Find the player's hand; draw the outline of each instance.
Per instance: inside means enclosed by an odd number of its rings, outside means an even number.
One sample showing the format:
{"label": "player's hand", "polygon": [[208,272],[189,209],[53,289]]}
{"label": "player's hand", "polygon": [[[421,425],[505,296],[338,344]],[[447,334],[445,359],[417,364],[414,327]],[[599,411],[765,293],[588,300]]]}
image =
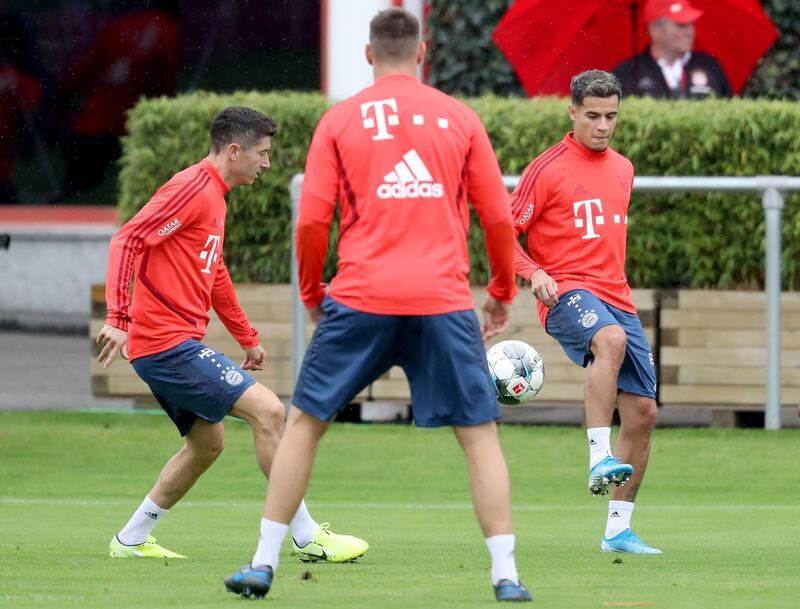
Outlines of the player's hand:
{"label": "player's hand", "polygon": [[245,349],[245,356],[240,368],[244,370],[263,370],[263,364],[266,360],[267,356],[266,352],[260,344],[252,348]]}
{"label": "player's hand", "polygon": [[535,297],[547,307],[551,308],[558,303],[558,288],[557,284],[543,269],[539,268],[530,276],[531,286],[531,291]]}
{"label": "player's hand", "polygon": [[318,324],[323,314],[321,305],[317,305],[307,309],[309,316],[314,324]]}
{"label": "player's hand", "polygon": [[107,324],[105,324],[98,335],[96,340],[96,344],[101,345],[102,349],[96,361],[103,363],[103,368],[107,368],[120,354],[124,359],[128,360],[127,342],[128,336],[128,332]]}
{"label": "player's hand", "polygon": [[482,336],[484,341],[504,331],[508,326],[510,319],[511,305],[503,303],[488,295],[483,306],[483,323],[481,328]]}

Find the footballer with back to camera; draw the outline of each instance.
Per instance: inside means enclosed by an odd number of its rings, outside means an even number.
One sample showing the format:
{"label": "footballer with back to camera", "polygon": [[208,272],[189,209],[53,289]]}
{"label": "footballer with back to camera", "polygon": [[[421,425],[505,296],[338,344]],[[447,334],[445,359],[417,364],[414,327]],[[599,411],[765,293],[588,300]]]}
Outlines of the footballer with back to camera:
{"label": "footballer with back to camera", "polygon": [[[249,562],[225,579],[225,587],[236,594],[262,596],[270,591],[289,522],[306,489],[318,444],[334,416],[359,392],[395,364],[404,368],[410,387],[417,427],[452,427],[467,460],[474,507],[491,561],[489,574],[495,598],[502,602],[532,600],[517,574],[508,471],[496,432],[500,411],[490,379],[482,340],[501,332],[508,325],[511,302],[515,294],[513,231],[508,196],[492,146],[478,115],[459,101],[419,82],[416,75],[426,53],[417,18],[401,8],[380,11],[371,21],[366,57],[373,70],[375,83],[327,111],[317,125],[307,157],[296,235],[301,297],[317,327],[305,356],[284,433],[276,454],[256,551]],[[469,266],[466,243],[471,200],[482,225],[492,274],[483,308],[483,332],[476,316],[468,278]],[[337,203],[340,213],[337,272],[329,287],[321,282],[331,222]]]}

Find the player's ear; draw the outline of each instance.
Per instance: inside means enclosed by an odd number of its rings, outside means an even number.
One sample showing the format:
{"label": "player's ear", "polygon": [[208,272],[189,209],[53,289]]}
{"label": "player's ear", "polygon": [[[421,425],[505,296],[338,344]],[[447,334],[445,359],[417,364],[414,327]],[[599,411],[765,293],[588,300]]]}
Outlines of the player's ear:
{"label": "player's ear", "polygon": [[421,41],[418,46],[416,57],[416,65],[422,65],[424,62],[427,48],[425,42]]}
{"label": "player's ear", "polygon": [[370,45],[366,43],[365,48],[365,55],[367,63],[371,66],[373,65],[373,59]]}
{"label": "player's ear", "polygon": [[571,120],[574,121],[577,119],[577,108],[575,105],[571,104],[569,106],[569,115]]}
{"label": "player's ear", "polygon": [[229,158],[234,161],[238,160],[239,156],[241,153],[241,147],[236,143],[230,143],[228,146],[228,150]]}

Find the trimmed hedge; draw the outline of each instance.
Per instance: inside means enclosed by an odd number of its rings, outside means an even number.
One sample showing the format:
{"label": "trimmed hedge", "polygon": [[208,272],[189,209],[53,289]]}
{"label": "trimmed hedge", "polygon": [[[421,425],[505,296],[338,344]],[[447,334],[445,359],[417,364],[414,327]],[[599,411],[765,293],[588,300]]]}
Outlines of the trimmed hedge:
{"label": "trimmed hedge", "polygon": [[[313,130],[328,103],[316,93],[251,93],[224,95],[197,93],[172,99],[163,98],[141,102],[129,113],[128,135],[123,141],[120,204],[123,218],[130,218],[162,183],[177,171],[206,156],[208,145],[208,127],[215,113],[227,105],[247,105],[273,116],[281,129],[273,141],[270,171],[262,175],[255,186],[236,188],[229,196],[229,217],[226,229],[226,261],[237,281],[289,282],[290,256],[290,200],[287,187],[293,174],[304,171],[304,158]],[[800,122],[800,105],[791,102],[747,100],[671,101],[631,99],[623,101],[614,147],[632,160],[638,175],[711,175],[715,176],[800,175],[800,142],[796,127]],[[763,284],[763,213],[758,195],[704,194],[637,194],[633,196],[629,222],[628,275],[635,287],[703,287],[756,289]],[[503,173],[519,175],[533,157],[559,140],[570,127],[565,100],[542,98],[528,100],[488,97],[466,100],[482,117],[496,150]],[[784,218],[784,282],[789,289],[800,289],[800,194],[788,195]],[[480,284],[487,282],[488,269],[478,222],[473,222],[470,240],[473,269],[471,279]],[[331,276],[335,262],[330,255],[325,275]]]}

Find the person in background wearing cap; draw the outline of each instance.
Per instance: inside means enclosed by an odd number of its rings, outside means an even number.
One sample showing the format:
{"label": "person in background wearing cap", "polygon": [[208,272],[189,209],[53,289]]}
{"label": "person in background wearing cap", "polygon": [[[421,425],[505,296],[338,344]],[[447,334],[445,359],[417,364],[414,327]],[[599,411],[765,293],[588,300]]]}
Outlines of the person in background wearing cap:
{"label": "person in background wearing cap", "polygon": [[685,0],[649,0],[644,9],[644,20],[653,43],[644,52],[618,65],[613,71],[622,84],[623,95],[648,96],[660,98],[676,98],[703,99],[710,96],[730,97],[732,93],[726,77],[719,63],[711,55],[692,51],[695,34],[695,22],[704,14]]}

